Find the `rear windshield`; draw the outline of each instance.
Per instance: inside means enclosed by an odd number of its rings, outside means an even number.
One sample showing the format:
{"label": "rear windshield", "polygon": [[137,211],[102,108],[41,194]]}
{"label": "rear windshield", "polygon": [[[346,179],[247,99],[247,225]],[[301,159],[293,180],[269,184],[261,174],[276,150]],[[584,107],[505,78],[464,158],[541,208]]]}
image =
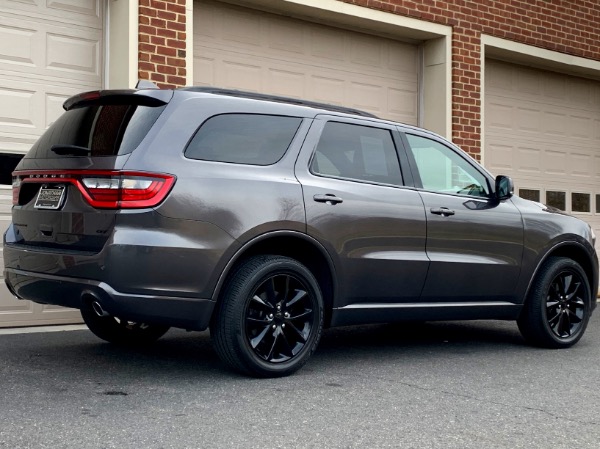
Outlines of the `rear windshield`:
{"label": "rear windshield", "polygon": [[32,147],[25,158],[47,158],[64,157],[51,150],[55,147],[74,146],[90,149],[89,156],[113,156],[131,153],[140,143],[163,111],[165,106],[154,107],[134,105],[93,105],[67,111],[58,120],[54,122]]}
{"label": "rear windshield", "polygon": [[202,125],[185,150],[185,156],[192,159],[255,165],[270,165],[278,161],[285,153],[297,131],[302,120],[301,118],[293,117],[252,114],[225,114],[211,117]]}

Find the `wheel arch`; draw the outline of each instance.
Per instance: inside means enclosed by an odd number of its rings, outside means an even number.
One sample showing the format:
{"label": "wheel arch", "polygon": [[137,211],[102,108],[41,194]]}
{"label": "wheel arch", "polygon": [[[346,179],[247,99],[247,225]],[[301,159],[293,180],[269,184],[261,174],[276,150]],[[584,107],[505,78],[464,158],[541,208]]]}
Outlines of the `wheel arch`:
{"label": "wheel arch", "polygon": [[324,305],[324,324],[327,328],[330,324],[335,295],[338,290],[336,285],[335,266],[331,257],[324,247],[315,239],[303,233],[295,231],[275,231],[260,235],[249,241],[238,250],[229,261],[218,280],[212,298],[215,302],[219,302],[224,285],[240,263],[255,255],[268,254],[284,256],[297,260],[308,268],[315,277],[321,289]]}
{"label": "wheel arch", "polygon": [[[592,298],[598,294],[598,265],[586,247],[580,243],[575,241],[569,241],[560,243],[554,246],[548,251],[544,255],[538,262],[532,276],[530,278],[527,288],[523,297],[526,300],[535,279],[538,275],[540,269],[547,260],[552,257],[564,257],[573,260],[579,264],[584,271],[588,280]],[[595,301],[592,306],[594,309]]]}

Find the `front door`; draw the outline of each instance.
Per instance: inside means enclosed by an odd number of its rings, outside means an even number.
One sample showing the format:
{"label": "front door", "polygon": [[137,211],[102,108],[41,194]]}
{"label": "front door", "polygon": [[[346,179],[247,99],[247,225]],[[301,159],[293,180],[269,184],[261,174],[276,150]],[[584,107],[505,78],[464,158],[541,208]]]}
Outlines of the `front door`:
{"label": "front door", "polygon": [[520,213],[510,200],[498,202],[491,193],[491,179],[472,161],[449,146],[423,135],[406,134],[411,161],[416,168],[413,172],[416,186],[422,187],[420,194],[424,204],[427,221],[427,253],[431,264],[421,299],[424,302],[475,302],[485,297],[486,301],[517,302],[514,296],[519,275],[523,249],[523,226]]}

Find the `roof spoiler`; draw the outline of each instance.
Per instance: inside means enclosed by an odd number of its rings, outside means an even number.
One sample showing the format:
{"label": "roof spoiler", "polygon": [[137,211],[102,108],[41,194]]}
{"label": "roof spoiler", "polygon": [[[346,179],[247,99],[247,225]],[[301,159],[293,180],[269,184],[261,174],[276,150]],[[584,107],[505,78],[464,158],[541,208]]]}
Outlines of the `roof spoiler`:
{"label": "roof spoiler", "polygon": [[[117,90],[104,90],[84,92],[71,97],[63,103],[63,109],[67,111],[78,108],[87,106],[92,104],[97,105],[108,105],[106,104],[117,105],[124,104],[154,107],[166,105],[170,101],[173,96],[173,91],[169,90],[161,90],[157,88],[145,88],[142,90],[129,89]],[[142,87],[139,82],[138,86]],[[145,86],[145,83],[141,85]]]}

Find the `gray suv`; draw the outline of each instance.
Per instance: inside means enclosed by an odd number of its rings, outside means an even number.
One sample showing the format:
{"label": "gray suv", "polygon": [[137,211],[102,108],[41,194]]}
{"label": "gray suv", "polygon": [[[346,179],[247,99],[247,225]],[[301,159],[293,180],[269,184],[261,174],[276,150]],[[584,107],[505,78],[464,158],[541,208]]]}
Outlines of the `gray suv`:
{"label": "gray suv", "polygon": [[85,323],[96,336],[113,343],[149,343],[173,327],[200,331],[210,328],[215,348],[224,363],[251,376],[269,377],[287,375],[299,369],[316,349],[323,327],[408,320],[515,319],[526,341],[548,348],[568,347],[581,339],[597,301],[598,265],[593,231],[586,223],[551,208],[513,196],[512,180],[504,176],[493,177],[453,144],[424,129],[378,119],[361,111],[285,98],[206,88],[111,90],[83,93],[64,102],[65,112],[32,147],[13,173],[13,220],[4,237],[5,278],[10,289],[18,298],[80,309]]}

